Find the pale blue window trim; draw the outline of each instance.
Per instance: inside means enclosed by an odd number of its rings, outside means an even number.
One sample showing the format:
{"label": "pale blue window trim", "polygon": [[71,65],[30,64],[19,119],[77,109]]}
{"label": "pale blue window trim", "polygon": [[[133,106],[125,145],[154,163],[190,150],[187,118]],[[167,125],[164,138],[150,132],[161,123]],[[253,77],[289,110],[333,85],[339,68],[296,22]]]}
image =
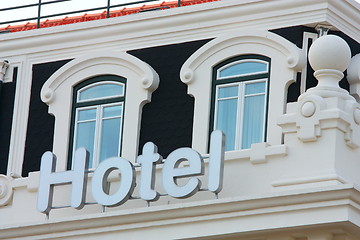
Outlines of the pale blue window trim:
{"label": "pale blue window trim", "polygon": [[97,112],[97,108],[84,108],[80,109],[77,109],[77,113],[75,125],[75,129],[73,149],[73,154],[77,148],[83,147],[88,150],[90,155],[89,158],[89,162],[90,168],[93,164],[94,148],[94,141],[96,132]]}
{"label": "pale blue window trim", "polygon": [[84,87],[78,91],[77,98],[77,102],[83,102],[97,100],[105,99],[124,96],[124,91],[125,87],[123,83],[111,82],[106,81],[104,82],[99,82],[91,84],[88,86]]}
{"label": "pale blue window trim", "polygon": [[248,81],[244,83],[245,91],[242,101],[243,101],[242,126],[241,149],[245,149],[250,148],[252,143],[264,142],[265,121],[266,113],[266,87],[267,81],[265,80],[260,82],[256,81]]}
{"label": "pale blue window trim", "polygon": [[233,62],[222,67],[217,71],[217,79],[223,79],[235,77],[246,76],[257,74],[267,73],[268,71],[268,62],[257,59],[254,59],[250,60],[241,60]]}
{"label": "pale blue window trim", "polygon": [[121,101],[120,103],[104,104],[91,107],[78,108],[76,111],[75,139],[73,148],[73,152],[80,147],[84,147],[90,152],[89,161],[89,168],[95,167],[102,161],[110,157],[119,156],[121,147],[121,139],[120,139],[123,121],[123,104]]}
{"label": "pale blue window trim", "polygon": [[123,119],[123,102],[118,104],[110,105],[106,105],[102,107],[102,111],[100,125],[99,129],[100,133],[100,143],[98,156],[99,162],[101,162],[110,157],[116,156],[120,156],[120,143],[121,145],[120,138],[122,129]]}
{"label": "pale blue window trim", "polygon": [[216,100],[215,110],[216,114],[215,119],[215,125],[214,129],[220,129],[225,133],[226,137],[225,150],[234,150],[236,145],[237,139],[236,135],[237,131],[239,102],[239,94],[240,88],[239,84],[232,84],[226,85],[217,86],[216,96],[217,102]]}

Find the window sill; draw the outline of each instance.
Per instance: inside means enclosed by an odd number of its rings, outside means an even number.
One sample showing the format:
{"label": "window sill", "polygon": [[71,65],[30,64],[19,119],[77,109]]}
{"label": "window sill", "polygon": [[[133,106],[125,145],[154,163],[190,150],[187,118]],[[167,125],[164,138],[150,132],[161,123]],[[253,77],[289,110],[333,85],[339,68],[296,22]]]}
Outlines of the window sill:
{"label": "window sill", "polygon": [[267,163],[269,157],[275,157],[275,156],[279,157],[286,156],[287,154],[287,147],[284,145],[278,145],[272,146],[265,142],[261,142],[263,143],[258,143],[252,144],[250,149],[245,149],[233,151],[229,151],[225,152],[225,159],[228,160],[250,160],[251,164],[256,164]]}

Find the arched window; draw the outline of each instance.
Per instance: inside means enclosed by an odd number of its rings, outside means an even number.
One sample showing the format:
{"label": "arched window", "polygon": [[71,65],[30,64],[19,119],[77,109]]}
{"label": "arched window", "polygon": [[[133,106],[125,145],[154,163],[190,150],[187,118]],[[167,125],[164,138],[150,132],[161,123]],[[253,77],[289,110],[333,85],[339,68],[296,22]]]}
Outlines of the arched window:
{"label": "arched window", "polygon": [[[134,160],[138,153],[138,145],[141,121],[142,107],[151,100],[152,92],[157,89],[159,82],[158,74],[146,63],[135,57],[124,52],[116,51],[101,51],[99,52],[90,52],[69,62],[55,72],[44,84],[41,91],[41,100],[49,105],[49,113],[55,116],[53,151],[57,158],[57,171],[64,171],[72,166],[71,160],[76,137],[75,130],[76,125],[87,121],[95,123],[93,154],[91,165],[92,168],[96,167],[96,163],[101,160],[101,142],[108,140],[104,135],[103,140],[98,137],[101,130],[102,122],[120,122],[119,140],[115,142],[114,147],[118,142],[118,155],[126,159]],[[96,121],[88,116],[88,120],[80,120],[83,114],[91,112],[78,112],[82,109],[96,107]],[[109,149],[105,156],[110,156],[115,147]],[[118,105],[110,109],[111,104]],[[104,146],[109,144],[104,142]],[[75,115],[77,111],[79,116]]]}
{"label": "arched window", "polygon": [[212,103],[210,131],[217,129],[222,130],[226,136],[226,144],[225,148],[227,151],[251,148],[251,143],[256,143],[265,141],[266,116],[267,108],[267,101],[269,78],[269,69],[270,59],[259,55],[244,55],[229,59],[215,66],[213,70],[212,93]]}
{"label": "arched window", "polygon": [[[278,35],[267,31],[259,30],[247,30],[225,35],[212,40],[204,45],[189,57],[182,67],[180,73],[181,80],[188,86],[188,94],[194,97],[194,114],[192,147],[201,153],[208,154],[209,138],[209,132],[215,128],[223,128],[226,133],[227,151],[226,156],[230,159],[251,159],[257,162],[255,155],[259,148],[265,149],[265,156],[274,154],[271,149],[280,146],[279,151],[283,151],[282,144],[283,136],[282,130],[277,124],[278,118],[284,114],[286,105],[286,98],[288,86],[296,80],[297,72],[301,71],[304,62],[302,51],[292,43]],[[265,111],[253,111],[254,107],[261,109],[263,102]],[[260,118],[264,112],[267,118]],[[219,111],[229,111],[224,114]],[[231,106],[235,110],[230,111]],[[254,144],[259,141],[263,143]],[[233,117],[228,116],[233,113]],[[234,133],[232,137],[230,132]]]}
{"label": "arched window", "polygon": [[122,135],[123,118],[125,99],[126,83],[126,79],[112,75],[105,75],[92,78],[80,83],[74,87],[74,91],[72,115],[71,134],[69,151],[70,163],[76,149],[83,147],[87,149],[90,153],[89,160],[89,168],[94,168],[102,161],[110,157],[119,156],[121,151]]}

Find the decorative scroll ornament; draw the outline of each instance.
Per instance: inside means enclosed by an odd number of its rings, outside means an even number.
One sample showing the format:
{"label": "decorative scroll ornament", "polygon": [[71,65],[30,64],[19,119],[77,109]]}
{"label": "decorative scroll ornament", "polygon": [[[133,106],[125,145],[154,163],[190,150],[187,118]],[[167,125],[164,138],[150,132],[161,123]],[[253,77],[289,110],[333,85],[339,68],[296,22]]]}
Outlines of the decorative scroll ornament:
{"label": "decorative scroll ornament", "polygon": [[8,177],[4,175],[0,175],[0,206],[4,206],[8,204],[11,201],[13,193],[13,189],[11,183],[11,179]]}
{"label": "decorative scroll ornament", "polygon": [[0,80],[1,82],[4,81],[5,75],[7,70],[9,66],[9,62],[6,60],[2,60],[4,61],[0,61]]}

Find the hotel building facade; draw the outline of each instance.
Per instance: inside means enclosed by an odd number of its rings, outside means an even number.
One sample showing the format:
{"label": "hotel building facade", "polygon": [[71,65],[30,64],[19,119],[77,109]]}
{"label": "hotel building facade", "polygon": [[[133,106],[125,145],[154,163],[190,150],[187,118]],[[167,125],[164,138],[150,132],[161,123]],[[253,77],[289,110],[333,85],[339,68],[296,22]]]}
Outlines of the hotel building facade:
{"label": "hotel building facade", "polygon": [[104,19],[52,26],[30,30],[23,26],[0,34],[0,239],[14,240],[55,239],[73,240],[128,239],[305,240],[360,240],[360,4],[352,0],[240,0],[200,1],[188,0],[183,7],[142,12]]}

